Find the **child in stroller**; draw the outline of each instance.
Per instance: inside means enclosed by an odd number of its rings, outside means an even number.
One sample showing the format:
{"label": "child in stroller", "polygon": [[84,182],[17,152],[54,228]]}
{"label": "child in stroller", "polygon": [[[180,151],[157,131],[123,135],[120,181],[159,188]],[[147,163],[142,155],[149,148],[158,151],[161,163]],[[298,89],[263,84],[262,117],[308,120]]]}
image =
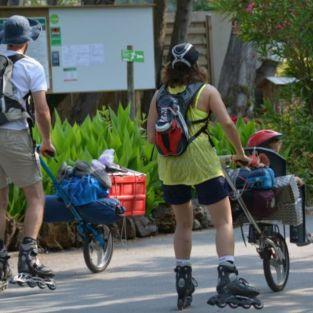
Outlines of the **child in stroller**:
{"label": "child in stroller", "polygon": [[[282,138],[283,134],[273,130],[267,129],[259,130],[250,137],[247,145],[249,148],[260,147],[266,148],[275,152],[279,154],[282,146]],[[303,223],[297,226],[290,226],[290,241],[295,243],[299,246],[307,245],[313,242],[313,237],[311,233],[306,233],[305,214],[305,205],[303,205]],[[304,201],[305,198],[305,185],[303,181],[300,177],[296,176],[295,175],[295,179],[299,188],[301,196]],[[270,166],[270,161],[264,153],[259,153],[259,165]]]}

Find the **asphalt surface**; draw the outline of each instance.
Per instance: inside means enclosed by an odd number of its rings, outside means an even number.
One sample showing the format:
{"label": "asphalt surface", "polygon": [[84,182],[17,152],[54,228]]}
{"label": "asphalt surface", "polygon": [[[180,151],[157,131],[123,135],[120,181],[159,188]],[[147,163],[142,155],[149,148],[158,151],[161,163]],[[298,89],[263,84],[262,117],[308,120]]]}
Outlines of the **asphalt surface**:
{"label": "asphalt surface", "polygon": [[[54,269],[56,273],[57,289],[53,291],[18,287],[11,284],[6,291],[0,294],[0,313],[30,312],[43,313],[49,312],[132,313],[176,312],[176,297],[174,281],[174,260],[172,246],[172,235],[160,235],[156,237],[129,241],[127,247],[117,242],[111,263],[105,272],[97,274],[91,274],[85,266],[81,249],[40,255],[42,262]],[[264,309],[260,312],[313,312],[313,246],[298,247],[293,244],[288,244],[290,255],[290,276],[286,287],[283,292],[273,293],[268,287],[264,277],[262,263],[253,246],[249,245],[246,248],[241,239],[240,230],[236,228],[236,262],[242,276],[261,290],[260,298],[264,304]],[[191,308],[185,311],[198,313],[211,312],[234,312],[229,308],[224,309],[208,306],[206,302],[209,296],[214,294],[216,283],[216,261],[214,241],[214,229],[194,233],[194,243],[192,257],[194,275],[199,284],[194,297],[194,301]],[[308,218],[308,229],[313,231],[313,216]],[[16,272],[16,253],[10,261]],[[240,308],[235,310],[235,312],[247,312],[248,311]]]}

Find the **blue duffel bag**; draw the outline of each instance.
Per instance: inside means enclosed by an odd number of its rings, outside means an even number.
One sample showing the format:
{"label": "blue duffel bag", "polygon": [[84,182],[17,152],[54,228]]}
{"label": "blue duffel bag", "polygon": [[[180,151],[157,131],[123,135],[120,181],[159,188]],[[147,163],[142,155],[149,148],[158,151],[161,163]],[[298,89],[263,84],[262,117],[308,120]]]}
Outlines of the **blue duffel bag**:
{"label": "blue duffel bag", "polygon": [[231,175],[235,182],[236,188],[240,189],[261,190],[269,190],[274,188],[276,184],[275,176],[274,172],[271,168],[267,167],[261,167],[259,168],[250,169],[248,168],[241,168],[234,171]]}
{"label": "blue duffel bag", "polygon": [[[110,224],[114,223],[118,221],[122,218],[122,213],[124,213],[124,209],[118,200],[111,198],[104,198],[82,206],[75,206],[75,208],[84,220],[93,224]],[[56,195],[48,195],[46,197],[44,215],[44,221],[48,223],[57,222],[70,222],[74,220],[74,217],[69,208],[67,208],[62,200]]]}
{"label": "blue duffel bag", "polygon": [[[99,199],[104,198],[108,196],[109,192],[108,188],[103,187],[99,180],[95,178],[91,175],[85,175],[81,177],[74,176],[60,180],[59,184],[62,190],[67,196],[70,202],[75,206],[79,206],[86,205],[93,202],[97,201]],[[58,196],[63,197],[59,193]]]}

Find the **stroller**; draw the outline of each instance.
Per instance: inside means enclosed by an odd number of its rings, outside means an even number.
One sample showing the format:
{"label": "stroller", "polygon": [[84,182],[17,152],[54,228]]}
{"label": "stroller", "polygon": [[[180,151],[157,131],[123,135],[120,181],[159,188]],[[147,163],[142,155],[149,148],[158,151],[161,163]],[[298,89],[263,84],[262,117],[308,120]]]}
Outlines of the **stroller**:
{"label": "stroller", "polygon": [[[291,242],[300,243],[303,239],[301,235],[305,224],[303,210],[304,212],[304,196],[298,199],[300,202],[296,209],[295,216],[290,216],[289,212],[290,208],[285,207],[280,209],[266,218],[259,219],[254,216],[248,208],[242,196],[242,191],[238,190],[231,178],[229,169],[226,165],[230,160],[230,156],[221,156],[220,158],[223,165],[224,173],[231,190],[232,200],[232,207],[234,223],[240,225],[244,242],[246,242],[242,228],[243,224],[248,224],[249,228],[248,237],[248,242],[256,246],[256,250],[263,262],[263,268],[266,281],[271,290],[275,292],[283,290],[288,280],[289,274],[290,264],[288,248],[286,242],[286,236],[285,225],[290,224],[291,234],[297,230],[296,235],[291,236]],[[256,147],[257,148],[245,148],[246,155],[251,155],[254,153],[264,153],[268,158],[270,162],[270,166],[273,170],[277,179],[282,176],[286,178],[286,161],[278,154],[268,149]],[[278,223],[281,222],[283,230],[282,233]]]}
{"label": "stroller", "polygon": [[104,271],[110,263],[113,252],[113,237],[109,225],[122,219],[125,210],[117,199],[109,198],[104,198],[88,204],[80,206],[74,206],[71,201],[68,195],[60,185],[44,160],[40,157],[40,164],[51,180],[58,195],[50,195],[46,197],[44,216],[44,221],[48,223],[57,222],[68,222],[75,221],[77,231],[83,242],[83,254],[85,262],[91,272],[96,273]]}

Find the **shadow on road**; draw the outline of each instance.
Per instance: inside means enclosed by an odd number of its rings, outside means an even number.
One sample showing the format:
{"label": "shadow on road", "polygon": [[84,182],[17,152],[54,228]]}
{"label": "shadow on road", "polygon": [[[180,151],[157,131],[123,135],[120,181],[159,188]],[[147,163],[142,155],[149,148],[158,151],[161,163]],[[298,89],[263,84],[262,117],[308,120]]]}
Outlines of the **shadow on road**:
{"label": "shadow on road", "polygon": [[[81,252],[76,250],[74,254],[58,253],[49,255],[49,259],[53,258],[53,263],[58,265],[56,280],[58,289],[53,292],[46,290],[12,287],[0,296],[0,313],[35,312],[41,313],[52,312],[85,312],[96,313],[100,312],[117,313],[141,313],[171,312],[176,311],[175,275],[173,271],[174,265],[171,242],[171,236],[163,236],[162,238],[145,240],[130,243],[128,249],[116,249],[110,266],[104,273],[96,274],[89,273],[82,262]],[[262,262],[257,256],[254,248],[250,246],[246,248],[240,242],[237,246],[237,262],[241,275],[261,290],[261,299],[264,303],[264,312],[313,312],[312,307],[313,285],[312,247],[298,248],[292,245],[290,254],[291,260],[290,276],[285,291],[278,293],[273,293],[267,285],[263,273]],[[201,232],[194,234],[193,261],[194,275],[200,285],[195,293],[193,308],[190,312],[202,313],[207,312],[248,312],[245,310],[221,309],[210,307],[206,304],[208,297],[215,292],[216,281],[217,277],[214,245],[208,243],[208,233]],[[306,251],[305,255],[301,256],[302,251]]]}

